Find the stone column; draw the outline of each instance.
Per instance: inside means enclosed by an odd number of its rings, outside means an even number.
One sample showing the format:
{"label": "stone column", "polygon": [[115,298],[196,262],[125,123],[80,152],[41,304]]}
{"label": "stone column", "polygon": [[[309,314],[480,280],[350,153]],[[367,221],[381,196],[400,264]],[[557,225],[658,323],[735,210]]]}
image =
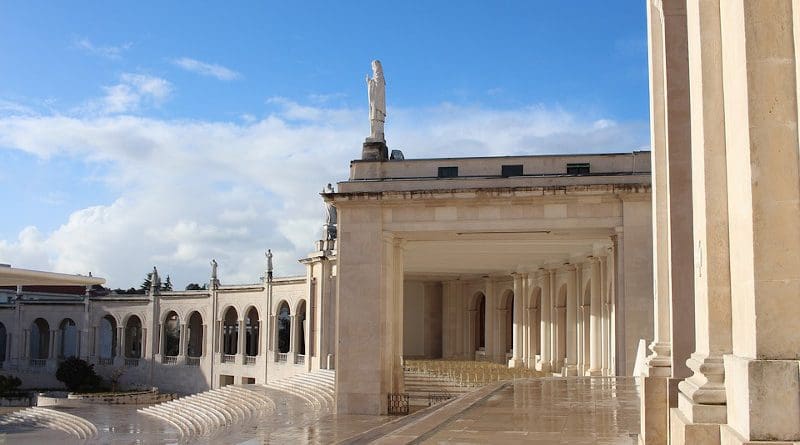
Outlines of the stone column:
{"label": "stone column", "polygon": [[200,357],[204,357],[209,354],[208,353],[207,349],[208,349],[206,345],[208,341],[208,336],[207,338],[208,332],[208,325],[203,323],[202,328],[202,341],[198,343],[201,348],[201,352]]}
{"label": "stone column", "polygon": [[[676,169],[685,168],[684,176],[691,173],[691,166],[673,160],[682,139],[689,137],[688,116],[678,114],[687,110],[680,107],[685,96],[688,105],[688,69],[686,65],[686,31],[685,0],[664,0],[647,2],[648,24],[651,106],[651,126],[653,219],[654,315],[654,339],[650,346],[652,354],[647,357],[642,388],[641,427],[640,442],[645,445],[666,443],[669,435],[668,416],[669,401],[668,380],[672,372],[671,305],[670,297],[672,273],[678,272],[672,269],[671,224],[678,217],[687,215],[671,215],[671,199],[680,197],[671,195],[673,181],[682,175]],[[691,178],[685,178],[684,187],[689,187]],[[679,129],[683,131],[683,138],[678,133]],[[673,134],[675,138],[673,151]]]}
{"label": "stone column", "polygon": [[[528,335],[530,323],[529,316],[529,292],[527,274],[522,274],[521,289],[521,295],[518,297],[521,298],[520,308],[522,312],[521,319],[522,326],[520,331],[521,335],[521,346],[520,359],[522,362],[522,366],[524,366],[528,363],[529,351],[529,337]],[[515,294],[515,298],[517,298],[516,293]]]}
{"label": "stone column", "polygon": [[554,307],[554,303],[556,298],[556,270],[547,270],[548,277],[547,281],[548,293],[547,307],[543,307],[543,311],[547,312],[549,322],[546,327],[547,333],[546,339],[548,343],[547,347],[549,359],[547,369],[552,372],[557,372],[557,351],[556,344],[557,340],[556,323],[556,315]]}
{"label": "stone column", "polygon": [[522,276],[517,273],[513,273],[513,290],[514,294],[513,301],[513,313],[512,342],[512,357],[510,365],[513,367],[522,367],[522,344],[523,335],[522,331],[523,303],[524,297],[523,293]]}
{"label": "stone column", "polygon": [[269,315],[269,322],[268,351],[276,351],[277,326],[277,319],[275,315]]}
{"label": "stone column", "polygon": [[494,283],[491,277],[484,277],[485,287],[485,308],[486,310],[484,316],[485,324],[484,328],[485,338],[485,354],[487,359],[493,361],[495,360],[496,350],[495,346],[497,334],[495,331],[496,327],[495,318],[496,313],[495,306],[495,296]]}
{"label": "stone column", "polygon": [[178,357],[182,357],[186,355],[188,340],[187,331],[187,327],[186,323],[181,323],[179,326],[179,342]]}
{"label": "stone column", "polygon": [[[246,331],[245,321],[242,319],[237,321],[238,326],[237,339],[237,356],[242,357],[241,359],[237,359],[237,363],[243,363],[244,359],[243,358],[245,354],[245,338],[246,340],[245,329]],[[296,315],[293,315],[291,321],[291,326],[294,327],[296,323]],[[290,338],[290,352],[293,352],[293,342],[294,338]]]}
{"label": "stone column", "polygon": [[477,345],[475,344],[476,332],[476,323],[478,315],[478,310],[477,309],[473,310],[468,310],[468,322],[467,335],[469,340],[467,350],[469,354],[468,359],[474,360],[475,356],[475,352],[477,349]]}
{"label": "stone column", "polygon": [[687,7],[688,48],[690,67],[692,123],[693,227],[695,243],[694,305],[695,313],[695,351],[687,362],[694,375],[679,383],[679,409],[671,409],[671,434],[676,443],[720,443],[720,424],[726,423],[725,393],[723,355],[731,353],[731,315],[728,225],[728,197],[722,67],[722,48],[719,0],[688,0]]}
{"label": "stone column", "polygon": [[566,350],[564,368],[567,376],[577,376],[577,322],[576,318],[577,312],[577,307],[578,289],[576,268],[573,264],[567,267],[567,286],[566,311],[566,333],[565,337],[566,345]]}
{"label": "stone column", "polygon": [[146,327],[142,327],[141,344],[141,353],[140,358],[146,358],[149,354],[151,349],[148,345],[147,340],[147,333],[148,329]]}
{"label": "stone column", "polygon": [[589,366],[588,375],[595,376],[601,375],[600,353],[601,343],[601,326],[602,306],[601,291],[602,287],[601,278],[601,265],[599,257],[591,257],[591,277],[590,290],[591,294],[590,317],[590,344],[589,357],[590,361]]}
{"label": "stone column", "polygon": [[544,372],[549,372],[552,368],[550,367],[551,359],[551,319],[550,317],[551,313],[550,309],[551,305],[551,277],[550,272],[544,269],[540,269],[540,282],[542,291],[540,307],[541,320],[540,327],[540,336],[539,334],[541,356],[540,361],[540,365],[537,369]]}
{"label": "stone column", "polygon": [[798,52],[800,48],[800,11],[792,0],[757,1],[747,0],[720,1],[727,172],[731,288],[732,354],[724,356],[727,422],[721,429],[721,442],[726,444],[756,441],[800,441],[800,374],[798,368],[800,337],[798,296],[800,292],[800,191],[800,148],[798,144]]}
{"label": "stone column", "polygon": [[289,348],[288,352],[291,356],[296,350],[295,343],[298,337],[300,327],[297,322],[297,314],[293,315],[290,315],[289,344]]}
{"label": "stone column", "polygon": [[615,228],[615,235],[611,237],[615,247],[614,251],[615,255],[614,259],[615,263],[615,282],[613,299],[612,338],[614,354],[614,374],[618,376],[623,376],[628,374],[626,364],[627,362],[625,326],[625,292],[626,284],[624,272],[625,272],[624,247],[624,231],[622,227]]}
{"label": "stone column", "polygon": [[582,375],[586,375],[589,368],[590,344],[591,344],[589,332],[590,334],[590,315],[591,309],[590,305],[581,305],[581,313],[583,330],[582,334],[583,344],[583,354],[584,360],[581,370]]}
{"label": "stone column", "polygon": [[54,330],[49,330],[47,334],[48,336],[48,350],[47,359],[51,359],[55,358],[55,339],[56,331]]}
{"label": "stone column", "polygon": [[123,356],[124,348],[124,328],[118,325],[117,330],[117,343],[115,353],[115,358]]}

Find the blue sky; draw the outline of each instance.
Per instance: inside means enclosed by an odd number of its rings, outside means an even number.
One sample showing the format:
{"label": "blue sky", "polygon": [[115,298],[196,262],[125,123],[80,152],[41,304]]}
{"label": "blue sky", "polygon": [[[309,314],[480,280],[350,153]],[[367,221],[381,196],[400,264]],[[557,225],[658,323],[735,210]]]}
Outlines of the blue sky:
{"label": "blue sky", "polygon": [[0,222],[0,261],[19,266],[104,275],[115,288],[136,285],[154,263],[180,285],[206,280],[209,259],[218,259],[223,281],[256,281],[263,267],[263,249],[273,248],[280,273],[298,273],[297,258],[308,252],[319,231],[323,208],[316,193],[325,183],[346,178],[348,160],[357,157],[368,130],[364,78],[374,57],[382,60],[387,78],[387,138],[390,146],[403,149],[409,157],[635,150],[649,145],[645,2],[637,0],[602,2],[499,1],[419,2],[128,2],[0,2],[0,196],[9,215]]}

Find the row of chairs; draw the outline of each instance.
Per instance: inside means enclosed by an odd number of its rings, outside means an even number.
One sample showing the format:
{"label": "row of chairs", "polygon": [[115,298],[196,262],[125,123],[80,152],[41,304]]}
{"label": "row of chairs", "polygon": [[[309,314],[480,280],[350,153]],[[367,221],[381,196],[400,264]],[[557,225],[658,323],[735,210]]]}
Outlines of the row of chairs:
{"label": "row of chairs", "polygon": [[483,386],[492,382],[504,380],[533,378],[545,376],[541,372],[524,368],[509,368],[501,364],[490,362],[441,359],[439,360],[404,360],[404,367],[407,371],[424,373],[446,379],[460,386],[469,386],[474,387]]}

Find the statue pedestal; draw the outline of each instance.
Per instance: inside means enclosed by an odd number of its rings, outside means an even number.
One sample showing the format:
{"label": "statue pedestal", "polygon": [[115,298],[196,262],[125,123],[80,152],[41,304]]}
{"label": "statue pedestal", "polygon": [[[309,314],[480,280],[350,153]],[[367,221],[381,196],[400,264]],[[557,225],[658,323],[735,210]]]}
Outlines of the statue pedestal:
{"label": "statue pedestal", "polygon": [[367,161],[388,161],[388,147],[384,141],[370,141],[368,140],[363,143],[362,156],[362,160]]}

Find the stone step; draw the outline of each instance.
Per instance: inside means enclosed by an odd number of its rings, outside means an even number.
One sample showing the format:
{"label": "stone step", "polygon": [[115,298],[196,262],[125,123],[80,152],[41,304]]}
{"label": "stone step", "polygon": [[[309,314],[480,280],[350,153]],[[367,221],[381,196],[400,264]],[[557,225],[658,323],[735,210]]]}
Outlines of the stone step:
{"label": "stone step", "polygon": [[39,407],[32,407],[23,410],[8,414],[4,416],[0,416],[0,425],[21,425],[59,430],[80,439],[88,439],[94,437],[98,431],[96,427],[90,422],[78,416],[47,408]]}

